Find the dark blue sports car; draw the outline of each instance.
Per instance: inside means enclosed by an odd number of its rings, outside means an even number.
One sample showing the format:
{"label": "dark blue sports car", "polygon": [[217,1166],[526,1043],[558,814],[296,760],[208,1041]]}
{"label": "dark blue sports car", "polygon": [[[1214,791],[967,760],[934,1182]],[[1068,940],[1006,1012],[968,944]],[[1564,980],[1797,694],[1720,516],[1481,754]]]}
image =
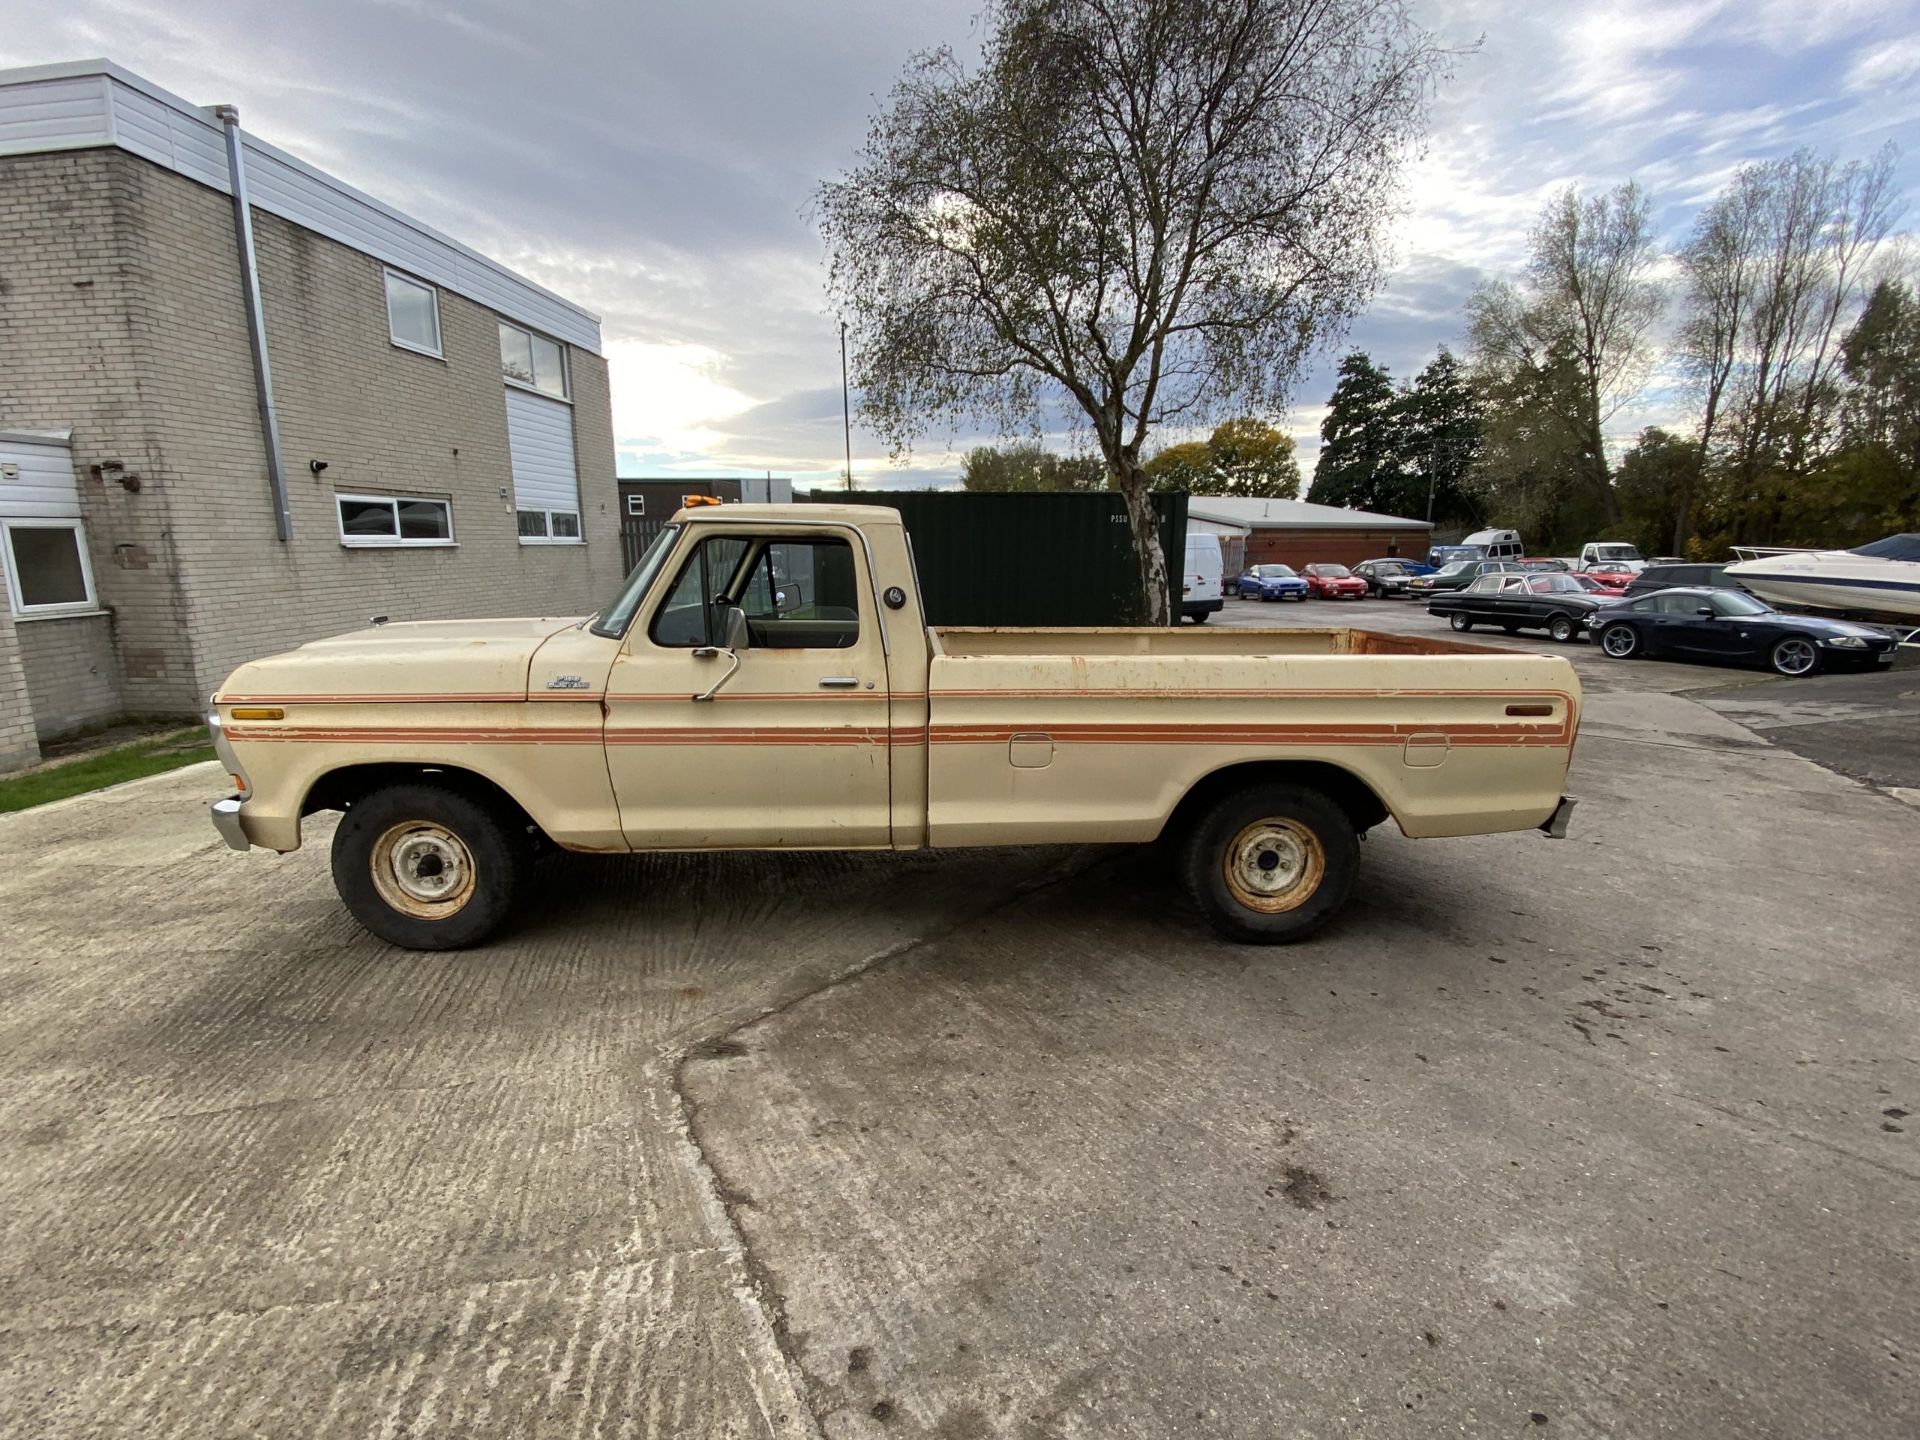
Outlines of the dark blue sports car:
{"label": "dark blue sports car", "polygon": [[1277,600],[1306,600],[1309,592],[1309,584],[1288,565],[1275,563],[1251,565],[1239,580],[1239,594],[1244,597],[1266,601]]}
{"label": "dark blue sports car", "polygon": [[1778,612],[1745,592],[1728,589],[1674,588],[1606,605],[1591,615],[1590,632],[1606,655],[1619,659],[1663,655],[1767,666],[1783,676],[1798,677],[1812,674],[1825,667],[1872,668],[1892,663],[1896,646],[1892,637],[1884,631],[1856,623]]}

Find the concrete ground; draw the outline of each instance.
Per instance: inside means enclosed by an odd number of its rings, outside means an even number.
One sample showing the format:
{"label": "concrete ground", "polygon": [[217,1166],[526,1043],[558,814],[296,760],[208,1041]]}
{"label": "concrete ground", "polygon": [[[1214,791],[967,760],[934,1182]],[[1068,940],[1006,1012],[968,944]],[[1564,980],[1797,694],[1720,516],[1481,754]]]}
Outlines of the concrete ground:
{"label": "concrete ground", "polygon": [[[1920,1430],[1920,1130],[1914,811],[1885,791],[1831,773],[1709,707],[1740,673],[1581,656],[1591,699],[1572,786],[1584,801],[1566,843],[1528,835],[1418,844],[1376,831],[1350,912],[1309,945],[1269,951],[1221,943],[1189,913],[1151,850],[911,857],[674,857],[550,862],[535,914],[495,947],[455,957],[395,953],[359,934],[333,902],[320,832],[290,858],[219,850],[199,806],[218,778],[198,769],[0,821],[0,1435],[1271,1436],[1489,1434],[1904,1436]],[[1793,705],[1835,704],[1873,735],[1889,703],[1825,676],[1795,686]]]}

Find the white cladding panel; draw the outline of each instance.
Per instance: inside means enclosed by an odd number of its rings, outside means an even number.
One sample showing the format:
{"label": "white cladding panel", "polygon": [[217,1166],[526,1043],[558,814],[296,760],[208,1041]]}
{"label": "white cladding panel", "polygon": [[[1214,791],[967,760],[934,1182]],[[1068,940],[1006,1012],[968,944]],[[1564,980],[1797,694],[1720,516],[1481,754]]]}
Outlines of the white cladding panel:
{"label": "white cladding panel", "polygon": [[32,518],[77,519],[81,515],[76,479],[70,451],[65,445],[17,441],[0,434],[0,519]]}
{"label": "white cladding panel", "polygon": [[[599,323],[592,315],[496,263],[242,131],[250,197],[256,208],[279,216],[477,302],[527,326],[597,354],[601,348]],[[112,144],[223,193],[230,193],[223,127],[207,112],[102,61],[0,73],[0,154],[23,154]]]}
{"label": "white cladding panel", "polygon": [[572,406],[509,386],[505,394],[516,509],[578,511],[580,507],[574,445]]}
{"label": "white cladding panel", "polygon": [[111,141],[106,77],[99,76],[77,76],[0,85],[0,154],[26,154],[103,145]]}

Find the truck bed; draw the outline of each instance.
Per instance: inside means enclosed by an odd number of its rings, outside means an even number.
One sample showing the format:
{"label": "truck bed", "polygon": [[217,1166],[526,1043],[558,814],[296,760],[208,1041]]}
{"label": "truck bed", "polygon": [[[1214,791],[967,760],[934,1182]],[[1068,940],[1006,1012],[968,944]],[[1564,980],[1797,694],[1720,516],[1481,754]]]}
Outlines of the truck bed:
{"label": "truck bed", "polygon": [[1365,782],[1408,836],[1421,837],[1523,829],[1548,819],[1562,792],[1578,721],[1580,686],[1564,657],[1350,629],[1174,629],[944,629],[935,633],[927,692],[929,838],[934,845],[974,844],[1015,829],[1046,842],[1130,842],[1151,839],[1178,799],[1206,777],[1237,766],[1329,765]]}

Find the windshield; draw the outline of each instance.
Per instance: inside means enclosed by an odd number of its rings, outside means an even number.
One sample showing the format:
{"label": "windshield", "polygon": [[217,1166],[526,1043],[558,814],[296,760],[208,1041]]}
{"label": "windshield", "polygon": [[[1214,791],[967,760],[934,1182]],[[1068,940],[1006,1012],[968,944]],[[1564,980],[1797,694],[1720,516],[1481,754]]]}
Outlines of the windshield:
{"label": "windshield", "polygon": [[1592,547],[1595,557],[1602,560],[1637,561],[1642,558],[1636,546],[1629,544],[1599,544]]}
{"label": "windshield", "polygon": [[1307,567],[1309,573],[1321,578],[1347,578],[1350,573],[1344,565],[1320,564]]}
{"label": "windshield", "polygon": [[1264,579],[1295,578],[1295,573],[1289,566],[1282,564],[1265,564],[1254,567],[1253,573],[1259,578]]}
{"label": "windshield", "polygon": [[1405,567],[1401,562],[1392,560],[1384,560],[1371,562],[1374,573],[1381,576],[1392,576],[1405,573]]}
{"label": "windshield", "polygon": [[1920,534],[1904,533],[1890,536],[1878,541],[1855,548],[1851,553],[1865,557],[1891,560],[1920,561]]}
{"label": "windshield", "polygon": [[668,524],[650,543],[624,582],[615,600],[593,620],[589,627],[594,633],[618,639],[623,637],[637,607],[677,537],[679,527]]}
{"label": "windshield", "polygon": [[1443,567],[1438,573],[1449,576],[1462,574],[1473,568],[1475,562],[1462,560],[1451,562]]}
{"label": "windshield", "polygon": [[1752,616],[1770,613],[1770,607],[1747,595],[1730,591],[1718,591],[1707,597],[1711,606],[1717,614],[1724,616]]}

